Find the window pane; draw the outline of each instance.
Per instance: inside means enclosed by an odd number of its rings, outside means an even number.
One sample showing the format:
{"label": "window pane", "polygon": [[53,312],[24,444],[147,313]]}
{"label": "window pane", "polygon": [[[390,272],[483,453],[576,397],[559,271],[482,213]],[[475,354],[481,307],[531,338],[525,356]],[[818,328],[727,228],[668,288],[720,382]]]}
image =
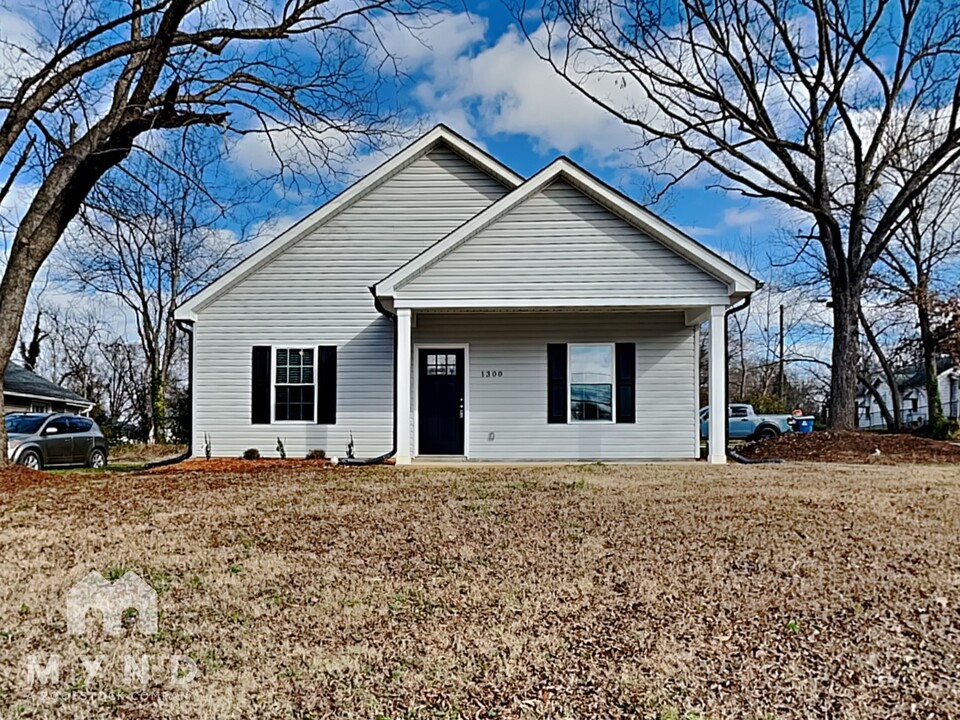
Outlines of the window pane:
{"label": "window pane", "polygon": [[312,421],[314,417],[314,391],[313,386],[286,386],[276,388],[276,401],[275,416],[276,420],[299,420]]}
{"label": "window pane", "polygon": [[613,383],[612,367],[613,363],[612,350],[611,346],[579,346],[573,345],[570,349],[571,383]]}
{"label": "window pane", "polygon": [[302,382],[306,384],[312,384],[314,381],[314,370],[311,364],[307,366],[304,366],[301,370],[301,374]]}
{"label": "window pane", "polygon": [[314,362],[313,355],[314,357],[314,353],[313,349],[305,349],[301,351],[301,365],[306,366],[312,367]]}
{"label": "window pane", "polygon": [[575,421],[611,421],[613,417],[613,348],[608,345],[597,346],[587,345],[570,345],[570,383],[571,419]]}
{"label": "window pane", "polygon": [[608,421],[612,420],[612,402],[613,386],[608,384],[571,384],[571,416],[573,420],[599,420]]}
{"label": "window pane", "polygon": [[287,365],[288,355],[288,351],[284,349],[277,349],[277,365],[278,367]]}
{"label": "window pane", "polygon": [[301,369],[298,367],[290,367],[288,374],[288,382],[292,384],[296,384],[301,382]]}
{"label": "window pane", "polygon": [[278,366],[276,372],[276,383],[286,383],[288,375],[287,374],[287,368]]}

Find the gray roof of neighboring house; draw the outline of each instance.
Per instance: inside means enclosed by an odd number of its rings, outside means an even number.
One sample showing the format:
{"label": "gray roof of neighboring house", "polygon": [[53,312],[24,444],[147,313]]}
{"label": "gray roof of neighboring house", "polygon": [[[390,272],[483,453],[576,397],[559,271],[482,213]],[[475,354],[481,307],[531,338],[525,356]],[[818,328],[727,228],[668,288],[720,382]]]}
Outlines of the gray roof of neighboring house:
{"label": "gray roof of neighboring house", "polygon": [[13,362],[9,362],[3,377],[4,393],[62,400],[69,402],[88,405],[92,403],[80,395],[49,381]]}

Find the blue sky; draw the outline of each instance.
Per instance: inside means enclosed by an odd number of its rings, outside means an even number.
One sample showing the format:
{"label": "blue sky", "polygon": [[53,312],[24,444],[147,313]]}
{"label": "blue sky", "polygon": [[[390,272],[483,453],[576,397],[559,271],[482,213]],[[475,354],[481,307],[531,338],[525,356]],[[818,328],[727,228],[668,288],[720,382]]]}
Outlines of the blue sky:
{"label": "blue sky", "polygon": [[[480,145],[525,177],[529,176],[563,153],[632,197],[645,202],[650,189],[650,175],[636,167],[636,154],[627,150],[635,138],[622,123],[579,96],[532,52],[506,8],[499,2],[470,2],[456,11],[435,15],[427,27],[414,33],[389,25],[382,28],[380,36],[407,76],[393,86],[396,101],[411,125],[410,136],[441,121]],[[707,189],[703,177],[686,181],[652,209],[714,249],[734,258],[749,237],[765,241],[779,227],[774,208],[727,193]],[[271,158],[261,142],[248,137],[233,151],[233,160],[240,168],[252,171],[270,169]],[[280,227],[312,210],[300,204],[317,204],[325,197],[284,197],[270,208],[281,215]],[[373,168],[383,156],[359,157],[347,171],[358,177]],[[654,179],[654,187],[664,184]]]}

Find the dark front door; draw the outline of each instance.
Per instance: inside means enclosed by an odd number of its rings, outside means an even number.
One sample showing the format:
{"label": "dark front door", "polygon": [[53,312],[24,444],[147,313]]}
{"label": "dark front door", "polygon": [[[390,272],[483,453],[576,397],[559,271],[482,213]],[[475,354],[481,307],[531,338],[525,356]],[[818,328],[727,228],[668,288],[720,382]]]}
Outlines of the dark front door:
{"label": "dark front door", "polygon": [[418,388],[419,446],[418,452],[422,455],[464,455],[464,349],[419,349]]}

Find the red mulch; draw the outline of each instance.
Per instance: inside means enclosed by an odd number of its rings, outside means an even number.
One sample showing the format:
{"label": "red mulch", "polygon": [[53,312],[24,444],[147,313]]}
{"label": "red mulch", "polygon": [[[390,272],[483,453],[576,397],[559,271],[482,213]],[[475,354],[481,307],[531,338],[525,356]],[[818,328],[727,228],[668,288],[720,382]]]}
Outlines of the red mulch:
{"label": "red mulch", "polygon": [[807,462],[875,463],[888,464],[908,463],[927,464],[960,463],[960,445],[906,434],[891,434],[860,432],[821,431],[807,434],[799,433],[786,434],[776,439],[747,443],[739,451],[741,455],[753,459],[779,458],[790,461]]}
{"label": "red mulch", "polygon": [[39,485],[56,483],[58,478],[49,474],[16,465],[0,467],[0,492],[15,492]]}
{"label": "red mulch", "polygon": [[327,460],[286,459],[272,458],[263,458],[256,460],[247,460],[240,458],[229,458],[221,457],[208,460],[201,458],[190,459],[179,463],[153,468],[146,472],[153,473],[213,472],[222,473],[254,473],[273,470],[307,469],[314,470],[331,470],[335,467]]}

